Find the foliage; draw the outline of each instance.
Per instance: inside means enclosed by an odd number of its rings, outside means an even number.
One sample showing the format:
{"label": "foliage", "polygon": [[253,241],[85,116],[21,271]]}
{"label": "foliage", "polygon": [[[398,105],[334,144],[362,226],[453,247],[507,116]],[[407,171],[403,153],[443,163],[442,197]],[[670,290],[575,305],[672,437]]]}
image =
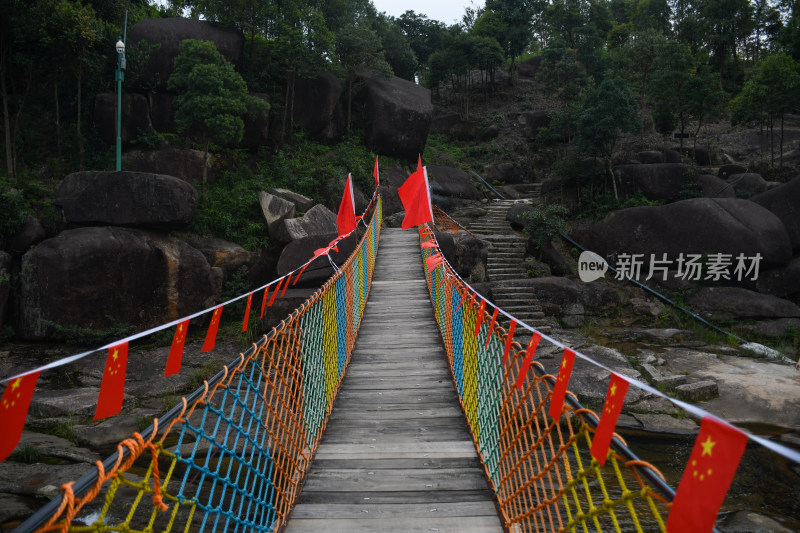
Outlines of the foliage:
{"label": "foliage", "polygon": [[24,223],[25,216],[29,214],[29,210],[20,191],[8,188],[0,184],[0,211],[3,215],[0,219],[0,242],[13,236],[21,229]]}
{"label": "foliage", "polygon": [[529,237],[535,247],[539,249],[551,242],[559,236],[567,222],[566,218],[569,212],[565,206],[558,204],[547,204],[545,205],[538,205],[531,211],[524,213],[523,216],[527,221],[523,230]]}
{"label": "foliage", "polygon": [[556,94],[562,102],[568,103],[579,100],[589,81],[585,66],[578,59],[576,49],[568,47],[566,42],[555,38],[543,52],[541,66],[537,78],[541,79],[546,89]]}
{"label": "foliage", "polygon": [[19,446],[13,451],[9,457],[10,460],[27,464],[33,464],[41,462],[44,458],[45,454],[42,449],[32,444],[24,444]]}
{"label": "foliage", "polygon": [[616,142],[623,132],[636,132],[639,128],[637,105],[633,100],[626,84],[617,78],[606,78],[600,85],[589,92],[578,114],[577,129],[577,144],[579,149],[590,155],[598,155],[610,160],[613,155]]}
{"label": "foliage", "polygon": [[112,341],[125,337],[130,334],[131,329],[130,326],[116,322],[113,317],[105,316],[111,325],[107,329],[99,330],[74,326],[64,326],[47,320],[43,320],[44,323],[54,329],[57,336],[65,339],[66,344],[87,347],[95,347],[104,345]]}
{"label": "foliage", "polygon": [[613,194],[605,193],[592,194],[591,190],[583,190],[581,193],[581,202],[582,208],[579,218],[585,218],[591,220],[600,220],[613,211],[632,207],[661,205],[663,202],[647,199],[641,191],[637,191],[635,195],[625,198],[616,198]]}

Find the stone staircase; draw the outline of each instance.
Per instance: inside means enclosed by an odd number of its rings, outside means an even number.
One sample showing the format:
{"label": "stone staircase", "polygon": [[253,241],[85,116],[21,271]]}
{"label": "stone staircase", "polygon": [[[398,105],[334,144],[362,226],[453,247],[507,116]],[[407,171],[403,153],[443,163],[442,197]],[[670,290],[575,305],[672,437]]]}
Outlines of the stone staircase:
{"label": "stone staircase", "polygon": [[[529,199],[522,200],[496,200],[487,205],[487,214],[471,223],[467,229],[479,238],[491,243],[488,256],[487,275],[490,285],[494,302],[510,314],[545,333],[549,332],[551,328],[539,303],[530,288],[513,282],[530,278],[523,260],[525,253],[526,237],[514,231],[506,219],[507,212],[514,203],[534,203]],[[508,319],[503,324],[508,327]],[[530,336],[522,332],[522,336]]]}

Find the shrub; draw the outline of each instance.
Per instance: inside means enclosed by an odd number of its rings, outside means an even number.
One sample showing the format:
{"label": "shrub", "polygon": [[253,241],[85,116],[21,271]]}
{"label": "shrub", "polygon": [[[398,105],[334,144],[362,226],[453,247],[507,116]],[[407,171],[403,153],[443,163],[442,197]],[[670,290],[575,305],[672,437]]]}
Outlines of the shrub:
{"label": "shrub", "polygon": [[567,208],[559,204],[549,204],[536,206],[533,211],[528,212],[523,215],[528,221],[523,230],[530,238],[535,247],[539,249],[554,240],[561,232],[567,221],[566,219],[568,212]]}

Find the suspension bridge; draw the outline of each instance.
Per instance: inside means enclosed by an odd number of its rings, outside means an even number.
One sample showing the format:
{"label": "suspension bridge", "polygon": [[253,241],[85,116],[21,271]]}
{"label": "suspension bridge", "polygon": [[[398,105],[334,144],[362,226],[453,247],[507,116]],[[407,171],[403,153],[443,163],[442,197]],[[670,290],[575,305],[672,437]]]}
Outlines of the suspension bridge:
{"label": "suspension bridge", "polygon": [[[570,374],[548,375],[534,357],[542,334],[535,330],[526,346],[514,341],[515,321],[507,322],[456,273],[441,254],[433,232],[421,225],[416,232],[381,228],[381,205],[378,199],[355,252],[318,291],[276,327],[151,426],[121,443],[116,453],[80,479],[63,485],[61,494],[14,531],[193,531],[466,531],[485,532],[606,531],[690,531],[669,523],[679,498],[655,467],[639,459],[610,427],[604,449],[602,417],[583,407],[566,388]],[[565,348],[563,366],[576,354]]]}

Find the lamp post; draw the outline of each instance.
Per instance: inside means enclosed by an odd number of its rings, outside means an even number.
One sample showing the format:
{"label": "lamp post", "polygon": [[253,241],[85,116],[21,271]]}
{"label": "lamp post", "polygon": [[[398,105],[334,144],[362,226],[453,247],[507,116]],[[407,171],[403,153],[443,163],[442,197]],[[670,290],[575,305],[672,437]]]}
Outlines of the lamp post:
{"label": "lamp post", "polygon": [[124,71],[126,67],[125,50],[125,45],[120,36],[115,46],[118,57],[117,67],[115,73],[115,80],[117,84],[117,127],[116,150],[116,171],[121,171],[121,108],[122,82],[124,79]]}

